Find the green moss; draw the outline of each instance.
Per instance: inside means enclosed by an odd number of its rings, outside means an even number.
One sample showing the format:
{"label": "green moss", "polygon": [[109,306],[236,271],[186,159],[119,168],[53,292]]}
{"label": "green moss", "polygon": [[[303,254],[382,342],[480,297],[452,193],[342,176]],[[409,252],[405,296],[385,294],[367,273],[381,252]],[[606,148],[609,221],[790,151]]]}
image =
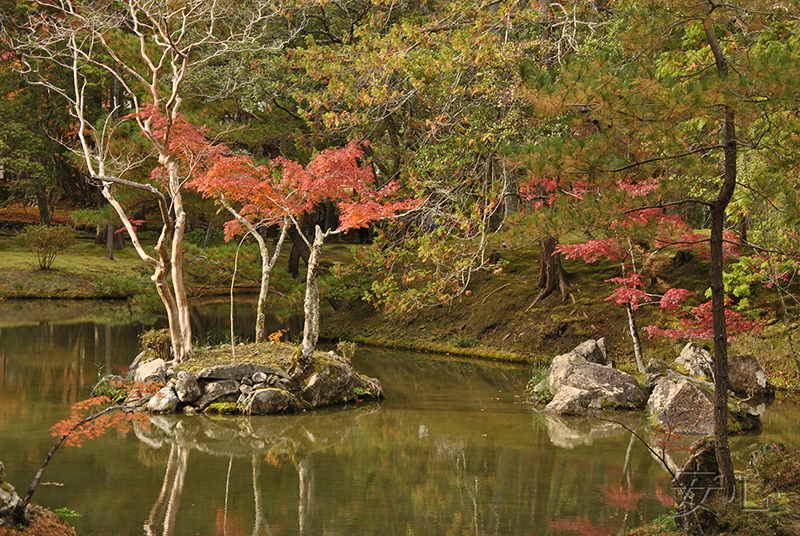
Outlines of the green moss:
{"label": "green moss", "polygon": [[205,411],[208,413],[225,414],[227,415],[239,413],[239,408],[235,402],[216,402],[209,405]]}

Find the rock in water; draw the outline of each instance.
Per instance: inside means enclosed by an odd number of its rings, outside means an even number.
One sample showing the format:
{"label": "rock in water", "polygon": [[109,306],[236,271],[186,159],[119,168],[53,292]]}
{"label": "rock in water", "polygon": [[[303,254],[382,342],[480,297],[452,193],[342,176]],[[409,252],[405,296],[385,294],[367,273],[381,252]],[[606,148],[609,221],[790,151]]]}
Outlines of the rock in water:
{"label": "rock in water", "polygon": [[177,375],[175,386],[176,393],[179,400],[184,403],[190,403],[195,401],[202,396],[203,392],[195,378],[192,374],[181,370]]}
{"label": "rock in water", "polygon": [[179,400],[173,389],[170,387],[163,387],[148,401],[147,406],[149,410],[158,413],[173,413],[178,407]]}
{"label": "rock in water", "polygon": [[160,359],[151,359],[139,365],[136,369],[134,375],[134,380],[143,383],[160,382],[162,383],[166,382],[166,377],[165,364],[164,360],[159,358]]}
{"label": "rock in water", "polygon": [[17,523],[14,518],[16,510],[22,502],[12,485],[5,480],[5,472],[3,463],[0,461],[0,526],[12,526]]}
{"label": "rock in water", "polygon": [[[642,409],[646,401],[646,396],[637,382],[632,376],[616,369],[587,361],[583,356],[573,352],[555,357],[548,373],[547,384],[553,396],[552,401],[545,407],[544,412],[554,414],[580,414],[586,409],[618,409],[629,410]],[[577,348],[584,347],[585,343]]]}

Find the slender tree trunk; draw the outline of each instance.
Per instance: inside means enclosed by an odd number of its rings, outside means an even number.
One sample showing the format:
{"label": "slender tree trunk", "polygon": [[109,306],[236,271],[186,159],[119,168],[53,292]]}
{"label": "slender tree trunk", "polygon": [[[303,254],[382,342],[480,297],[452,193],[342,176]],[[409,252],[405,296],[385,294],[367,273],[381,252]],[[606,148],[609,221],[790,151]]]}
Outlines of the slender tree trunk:
{"label": "slender tree trunk", "polygon": [[[737,144],[734,109],[726,104],[724,123],[725,134],[723,183],[717,198],[712,205],[711,216],[711,233],[710,237],[712,309],[714,338],[714,378],[715,388],[714,409],[715,425],[714,434],[716,458],[722,479],[721,484],[728,498],[733,498],[735,491],[735,478],[728,440],[728,393],[727,330],[725,312],[725,295],[723,281],[723,234],[726,210],[735,190],[737,174]],[[708,43],[714,55],[719,76],[724,79],[728,72],[728,63],[714,32],[711,14],[704,21],[704,27]]]}
{"label": "slender tree trunk", "polygon": [[635,317],[635,312],[633,308],[630,304],[626,304],[626,309],[628,317],[629,325],[637,366],[640,373],[645,373],[646,369],[646,365],[644,361],[641,344],[641,340],[639,335],[638,328]]}
{"label": "slender tree trunk", "polygon": [[317,278],[321,249],[327,233],[323,233],[320,227],[316,225],[314,240],[310,249],[306,282],[306,290],[304,304],[304,314],[305,318],[302,343],[293,378],[305,379],[310,373],[313,363],[313,356],[319,336],[320,324],[320,297]]}
{"label": "slender tree trunk", "polygon": [[286,237],[289,232],[290,221],[285,217],[273,255],[270,257],[266,241],[257,228],[237,211],[233,207],[223,196],[220,200],[223,205],[254,237],[258,243],[261,259],[261,281],[256,313],[255,338],[256,343],[265,342],[267,338],[265,327],[266,323],[266,312],[268,296],[268,289],[271,272],[277,260]]}
{"label": "slender tree trunk", "polygon": [[187,217],[182,201],[181,186],[181,180],[177,163],[161,157],[161,163],[167,168],[169,175],[169,186],[175,218],[170,250],[171,272],[172,285],[176,304],[178,326],[180,330],[180,337],[176,343],[173,339],[173,346],[180,346],[180,355],[176,354],[176,361],[181,363],[193,355],[191,322],[190,317],[188,300],[185,289],[183,263],[183,246]]}

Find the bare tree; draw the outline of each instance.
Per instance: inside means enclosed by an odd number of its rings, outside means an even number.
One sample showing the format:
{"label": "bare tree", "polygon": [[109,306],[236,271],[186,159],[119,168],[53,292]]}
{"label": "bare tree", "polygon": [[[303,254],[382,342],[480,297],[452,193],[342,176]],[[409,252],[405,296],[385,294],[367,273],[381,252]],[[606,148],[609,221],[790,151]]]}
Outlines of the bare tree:
{"label": "bare tree", "polygon": [[[220,64],[232,53],[281,48],[302,24],[296,18],[284,18],[279,0],[190,0],[167,3],[155,0],[132,0],[122,3],[99,3],[89,0],[40,0],[39,9],[29,15],[19,41],[7,34],[2,39],[24,55],[21,70],[33,81],[66,98],[75,121],[77,142],[66,141],[80,158],[90,181],[97,184],[120,218],[139,256],[152,268],[152,279],[167,313],[175,362],[185,361],[192,355],[192,336],[183,271],[183,244],[187,215],[182,192],[185,182],[192,176],[198,161],[181,154],[179,121],[184,81],[190,72]],[[158,203],[162,225],[154,252],[143,247],[135,225],[117,193],[130,188],[147,191]],[[133,121],[163,173],[146,181],[132,172],[147,162],[140,156],[135,159],[128,137],[124,139],[120,121]],[[114,81],[124,96],[123,103],[114,98],[98,107],[97,82],[104,79]],[[60,67],[65,76],[54,78],[52,65]],[[129,113],[118,121],[120,107]],[[284,20],[293,20],[292,26],[280,27]]]}

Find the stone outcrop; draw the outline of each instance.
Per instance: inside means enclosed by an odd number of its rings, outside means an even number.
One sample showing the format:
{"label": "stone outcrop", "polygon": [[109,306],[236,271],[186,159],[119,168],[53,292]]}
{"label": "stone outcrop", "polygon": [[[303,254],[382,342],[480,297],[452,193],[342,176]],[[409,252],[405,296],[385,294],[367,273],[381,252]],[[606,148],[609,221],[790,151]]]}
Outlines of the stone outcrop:
{"label": "stone outcrop", "polygon": [[12,485],[6,481],[6,477],[3,463],[0,461],[0,527],[5,526],[13,526],[16,522],[15,517],[16,511],[22,501]]}
{"label": "stone outcrop", "polygon": [[713,385],[681,375],[672,371],[656,385],[648,401],[648,408],[655,424],[662,429],[681,434],[690,434],[713,435],[714,425],[713,402]]}
{"label": "stone outcrop", "polygon": [[243,363],[206,368],[195,374],[184,371],[175,372],[166,368],[162,359],[155,359],[139,364],[134,373],[134,378],[144,383],[167,383],[153,395],[144,394],[144,389],[133,389],[125,403],[143,405],[152,413],[173,413],[181,411],[188,414],[193,414],[199,411],[212,411],[254,415],[295,412],[322,407],[366,400],[378,400],[385,397],[378,379],[362,377],[347,363],[335,359],[325,360],[319,365],[319,370],[304,382],[294,382],[286,372],[261,365]]}
{"label": "stone outcrop", "polygon": [[757,359],[751,355],[734,355],[728,357],[728,364],[729,386],[730,390],[740,397],[753,398],[774,398],[775,394],[775,389],[765,374]]}
{"label": "stone outcrop", "polygon": [[599,340],[590,339],[582,343],[573,349],[571,352],[584,358],[588,362],[603,365],[608,365],[609,363],[604,338],[597,339]]}
{"label": "stone outcrop", "polygon": [[[648,407],[655,425],[671,432],[692,435],[713,435],[714,431],[713,384],[670,371],[656,385],[648,401]],[[745,404],[734,400],[729,400],[729,415],[728,430],[734,432],[752,430],[761,428],[761,422],[758,413]]]}
{"label": "stone outcrop", "polygon": [[158,413],[172,413],[177,409],[179,400],[173,388],[167,386],[160,389],[147,403],[147,408],[151,411]]}
{"label": "stone outcrop", "polygon": [[166,364],[164,360],[159,358],[146,361],[138,365],[134,371],[133,378],[136,381],[141,383],[166,382]]}
{"label": "stone outcrop", "polygon": [[[629,410],[642,409],[646,401],[646,396],[634,378],[630,375],[611,367],[587,361],[584,356],[573,351],[554,358],[547,377],[547,384],[553,398],[543,411],[554,415],[574,415],[583,413],[587,409],[618,409]],[[607,359],[602,345],[597,345],[596,341],[588,341],[576,348],[585,355],[589,355],[596,359]]]}
{"label": "stone outcrop", "polygon": [[[673,369],[664,360],[652,359],[646,369],[645,389],[651,392],[649,399],[633,377],[612,367],[599,364],[609,361],[602,339],[598,341],[588,340],[571,352],[554,357],[546,379],[535,387],[532,401],[543,400],[548,402],[542,412],[553,415],[584,415],[589,410],[621,409],[638,410],[647,406],[655,426],[674,433],[692,435],[714,435],[714,384],[703,379],[711,375],[711,354],[695,344],[688,344],[675,364],[683,371],[691,371],[701,378],[684,375]],[[774,392],[755,359],[750,356],[736,356],[731,359],[731,386],[736,393],[752,396]],[[759,414],[747,405],[731,397],[728,406],[729,419],[728,431],[735,432],[757,429],[761,426]],[[598,362],[587,362],[587,356]],[[547,391],[553,398],[546,399]]]}
{"label": "stone outcrop", "polygon": [[680,367],[683,367],[690,375],[695,377],[713,379],[713,362],[711,354],[706,350],[693,342],[689,342],[683,349],[680,355],[674,363]]}

